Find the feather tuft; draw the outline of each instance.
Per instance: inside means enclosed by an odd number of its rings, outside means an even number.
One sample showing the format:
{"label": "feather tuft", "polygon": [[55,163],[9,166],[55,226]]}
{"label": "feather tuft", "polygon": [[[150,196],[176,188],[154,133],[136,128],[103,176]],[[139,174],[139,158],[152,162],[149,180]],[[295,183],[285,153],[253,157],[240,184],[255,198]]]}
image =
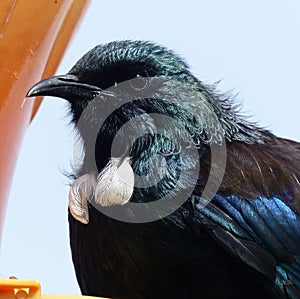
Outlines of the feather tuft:
{"label": "feather tuft", "polygon": [[85,174],[76,179],[73,183],[70,189],[69,194],[69,208],[70,212],[75,219],[84,224],[88,224],[89,222],[88,202],[93,194],[96,182],[95,174]]}
{"label": "feather tuft", "polygon": [[104,207],[108,207],[118,205],[123,205],[127,203],[130,199],[133,193],[134,187],[134,173],[132,168],[130,164],[130,157],[124,158],[111,158],[111,159],[106,166],[98,176],[95,191],[95,200],[96,204]]}

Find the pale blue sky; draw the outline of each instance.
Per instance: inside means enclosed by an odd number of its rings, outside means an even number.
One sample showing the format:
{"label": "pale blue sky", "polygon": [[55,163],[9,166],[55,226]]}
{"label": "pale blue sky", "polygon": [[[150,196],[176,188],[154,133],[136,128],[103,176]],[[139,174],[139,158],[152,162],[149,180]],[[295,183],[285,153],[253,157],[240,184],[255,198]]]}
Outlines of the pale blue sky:
{"label": "pale blue sky", "polygon": [[[173,49],[186,59],[197,77],[208,84],[223,79],[218,88],[223,91],[233,90],[239,94],[237,100],[243,104],[243,110],[255,120],[278,135],[300,141],[299,119],[300,101],[300,44],[299,40],[300,24],[300,2],[296,0],[279,1],[273,0],[264,0],[244,1],[234,0],[186,1],[182,2],[168,1],[99,1],[93,0],[76,35],[69,47],[56,74],[64,73],[88,50],[97,44],[120,39],[140,39],[154,41]],[[67,293],[79,294],[71,261],[68,236],[67,211],[68,181],[61,172],[70,169],[73,136],[67,113],[67,107],[64,101],[52,98],[46,98],[26,134],[18,161],[7,212],[0,254],[0,272],[6,276],[13,275],[25,279],[37,279],[41,281],[43,293]]]}

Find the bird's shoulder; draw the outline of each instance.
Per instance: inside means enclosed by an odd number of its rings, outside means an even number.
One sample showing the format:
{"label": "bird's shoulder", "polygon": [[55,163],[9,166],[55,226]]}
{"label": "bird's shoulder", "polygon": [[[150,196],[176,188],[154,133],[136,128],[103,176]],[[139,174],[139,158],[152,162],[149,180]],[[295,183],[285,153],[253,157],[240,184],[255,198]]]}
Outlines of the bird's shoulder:
{"label": "bird's shoulder", "polygon": [[300,294],[300,184],[300,143],[276,137],[270,134],[268,142],[261,144],[247,144],[239,142],[231,142],[227,147],[227,162],[225,174],[221,187],[211,201],[205,202],[197,192],[192,196],[197,216],[196,218],[214,239],[246,267],[255,271],[273,283],[274,287],[283,298],[298,298]]}
{"label": "bird's shoulder", "polygon": [[269,198],[276,196],[280,196],[287,206],[300,215],[300,143],[286,139],[279,138],[269,133],[268,138],[263,144],[248,144],[236,141],[228,143],[226,148],[227,152],[227,162],[225,174],[220,190],[224,195],[237,195],[250,200],[262,196]]}

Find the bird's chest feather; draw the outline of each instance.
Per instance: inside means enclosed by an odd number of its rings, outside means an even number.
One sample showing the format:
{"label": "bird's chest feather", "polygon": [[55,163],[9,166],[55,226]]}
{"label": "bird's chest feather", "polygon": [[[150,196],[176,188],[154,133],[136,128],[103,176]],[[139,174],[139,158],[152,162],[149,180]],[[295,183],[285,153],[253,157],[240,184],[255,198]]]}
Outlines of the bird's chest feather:
{"label": "bird's chest feather", "polygon": [[[182,209],[162,221],[141,224],[125,223],[110,219],[100,213],[91,206],[90,211],[90,221],[88,225],[83,225],[70,216],[70,235],[73,261],[75,266],[77,277],[83,294],[105,296],[115,298],[199,298],[199,287],[201,291],[201,298],[241,298],[247,284],[252,283],[253,279],[250,274],[241,270],[241,266],[210,237],[206,233],[190,213]],[[255,292],[249,291],[250,296],[254,296]],[[257,288],[254,282],[251,287]],[[268,298],[266,294],[262,298]]]}
{"label": "bird's chest feather", "polygon": [[[183,228],[176,228],[169,223],[160,221],[151,223],[138,224],[121,222],[111,219],[97,211],[94,207],[90,207],[90,221],[88,225],[84,225],[74,220],[70,215],[70,229],[72,253],[75,266],[80,285],[84,294],[87,289],[89,295],[94,294],[105,296],[117,296],[122,299],[121,294],[127,298],[145,298],[145,294],[151,295],[152,291],[151,285],[155,285],[159,289],[165,288],[167,284],[173,283],[171,276],[176,277],[179,281],[185,267],[183,257],[188,253],[186,252],[187,246],[192,246],[192,240],[188,240],[181,231]],[[186,256],[186,262],[193,259],[191,256]],[[178,234],[182,234],[182,238],[178,240]],[[179,271],[183,271],[181,275]]]}

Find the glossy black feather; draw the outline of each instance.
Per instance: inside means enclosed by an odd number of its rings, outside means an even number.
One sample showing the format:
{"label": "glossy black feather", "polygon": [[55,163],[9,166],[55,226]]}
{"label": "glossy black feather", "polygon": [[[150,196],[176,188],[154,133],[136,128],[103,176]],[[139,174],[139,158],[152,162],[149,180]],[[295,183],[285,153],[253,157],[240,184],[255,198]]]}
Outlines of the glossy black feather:
{"label": "glossy black feather", "polygon": [[[83,164],[73,176],[78,177],[92,170],[100,172],[111,157],[111,144],[116,134],[125,123],[136,117],[143,117],[143,122],[131,125],[130,132],[149,131],[132,144],[128,144],[126,134],[120,135],[119,156],[129,149],[133,170],[142,176],[149,172],[151,157],[158,154],[165,158],[168,168],[165,176],[156,186],[149,188],[135,188],[131,202],[151,202],[169,195],[176,197],[174,190],[181,176],[179,190],[188,189],[191,179],[190,174],[200,160],[201,166],[196,178],[197,184],[185,203],[169,216],[153,222],[139,224],[122,222],[109,218],[97,210],[93,202],[89,205],[90,223],[85,225],[77,221],[69,213],[71,250],[78,281],[83,294],[127,299],[152,298],[276,298],[294,299],[300,298],[300,182],[300,143],[278,138],[241,117],[234,107],[233,100],[217,93],[214,87],[207,86],[192,75],[186,63],[171,51],[152,43],[140,41],[121,41],[95,47],[80,59],[67,75],[55,81],[55,88],[49,87],[49,81],[38,83],[28,95],[50,95],[61,96],[69,101],[74,123],[84,141],[85,155]],[[202,197],[202,193],[208,181],[212,165],[211,144],[226,145],[226,164],[224,178],[210,202]],[[88,142],[90,131],[83,130],[79,123],[81,116],[96,95],[98,100],[90,111],[84,115],[84,128],[93,128],[102,122],[103,109],[114,108],[119,99],[125,99],[126,103],[117,109],[106,119],[97,136],[96,144]],[[156,113],[176,119],[176,125],[168,125],[177,141],[155,133],[158,123],[149,113]],[[148,77],[147,86],[141,91],[135,91],[125,82],[138,76]],[[190,135],[197,150],[184,161],[180,156],[182,147],[188,147]],[[156,86],[158,91],[153,99],[150,95],[148,86]],[[161,165],[158,161],[155,166],[157,176],[163,172]]]}

